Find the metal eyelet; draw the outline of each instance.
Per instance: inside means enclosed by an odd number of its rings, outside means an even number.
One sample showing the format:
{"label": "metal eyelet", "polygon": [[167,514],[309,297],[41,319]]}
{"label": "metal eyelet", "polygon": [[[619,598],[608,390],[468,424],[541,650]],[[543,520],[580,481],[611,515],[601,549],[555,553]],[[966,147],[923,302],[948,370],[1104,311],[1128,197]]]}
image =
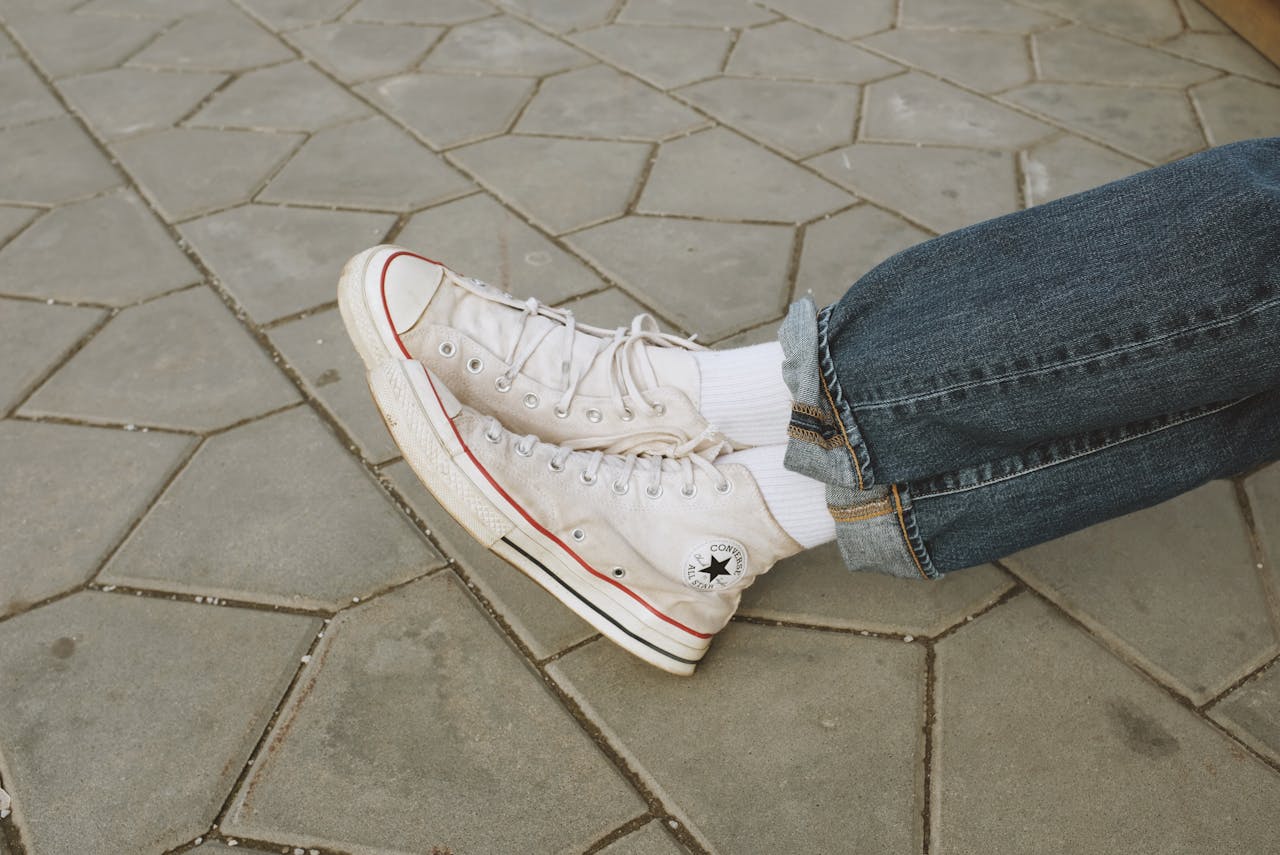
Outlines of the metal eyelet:
{"label": "metal eyelet", "polygon": [[566,408],[563,408],[557,405],[554,409],[554,412],[557,418],[563,419],[567,418],[570,414],[570,410]]}
{"label": "metal eyelet", "polygon": [[659,499],[663,494],[663,487],[660,485],[651,485],[646,487],[644,492],[647,497],[651,499]]}
{"label": "metal eyelet", "polygon": [[614,494],[619,496],[626,495],[629,491],[630,487],[628,483],[621,483],[616,481],[611,484],[611,489]]}
{"label": "metal eyelet", "polygon": [[620,417],[622,421],[627,422],[632,421],[635,417],[635,412],[628,407],[625,406]]}
{"label": "metal eyelet", "polygon": [[654,413],[659,416],[666,415],[667,409],[664,404],[660,402],[652,403],[652,408]]}
{"label": "metal eyelet", "polygon": [[586,534],[584,530],[580,528],[576,528],[571,531],[571,538],[576,542],[581,542],[585,540]]}
{"label": "metal eyelet", "polygon": [[625,577],[626,573],[625,569],[621,567],[613,567],[610,572],[614,578],[621,578]]}
{"label": "metal eyelet", "polygon": [[554,457],[548,461],[548,466],[549,470],[556,473],[560,473],[564,471],[565,467],[563,462],[557,462]]}
{"label": "metal eyelet", "polygon": [[526,446],[521,443],[517,443],[514,448],[517,454],[523,457],[531,457],[533,453],[534,447],[532,443],[531,443]]}
{"label": "metal eyelet", "polygon": [[726,495],[732,492],[733,486],[731,480],[726,478],[724,481],[716,485],[716,492],[721,495]]}
{"label": "metal eyelet", "polygon": [[447,358],[452,358],[456,352],[456,346],[451,342],[446,341],[439,344],[438,350],[441,355]]}
{"label": "metal eyelet", "polygon": [[588,420],[593,423],[600,423],[603,417],[601,411],[595,408],[591,408],[585,411]]}
{"label": "metal eyelet", "polygon": [[469,372],[475,374],[479,374],[484,368],[482,360],[476,357],[472,357],[466,362],[466,367]]}
{"label": "metal eyelet", "polygon": [[522,397],[525,408],[534,409],[539,405],[539,399],[537,395],[531,392]]}
{"label": "metal eyelet", "polygon": [[694,484],[688,484],[681,488],[680,492],[681,496],[687,499],[691,499],[695,497],[697,493],[697,486]]}
{"label": "metal eyelet", "polygon": [[509,391],[512,385],[511,380],[504,375],[501,375],[495,379],[495,386],[498,392],[504,393]]}
{"label": "metal eyelet", "polygon": [[593,485],[598,481],[598,476],[590,474],[584,470],[584,471],[579,474],[579,480],[586,485]]}
{"label": "metal eyelet", "polygon": [[500,442],[502,438],[501,433],[490,433],[487,429],[484,433],[484,437],[490,442],[496,444]]}

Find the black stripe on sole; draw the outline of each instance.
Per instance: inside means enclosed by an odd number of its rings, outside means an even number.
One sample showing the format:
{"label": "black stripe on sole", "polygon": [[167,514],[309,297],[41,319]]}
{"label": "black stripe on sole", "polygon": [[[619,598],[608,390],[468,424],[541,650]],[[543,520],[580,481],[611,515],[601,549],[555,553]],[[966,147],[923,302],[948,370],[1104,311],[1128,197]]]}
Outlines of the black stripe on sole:
{"label": "black stripe on sole", "polygon": [[587,599],[575,589],[569,585],[546,566],[506,537],[502,537],[501,540],[535,565],[578,599],[604,618],[624,634],[672,660],[697,666],[699,660],[690,660],[674,655],[632,632],[620,624],[608,614]]}

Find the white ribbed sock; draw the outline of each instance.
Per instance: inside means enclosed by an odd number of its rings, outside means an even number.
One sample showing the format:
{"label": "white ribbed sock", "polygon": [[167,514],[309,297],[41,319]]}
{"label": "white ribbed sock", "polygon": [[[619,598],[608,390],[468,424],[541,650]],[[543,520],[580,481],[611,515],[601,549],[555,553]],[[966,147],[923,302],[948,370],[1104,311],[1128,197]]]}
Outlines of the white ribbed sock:
{"label": "white ribbed sock", "polygon": [[764,497],[768,509],[785,532],[805,548],[811,548],[835,540],[835,523],[827,507],[824,483],[784,468],[785,445],[767,445],[730,453],[718,459],[716,463],[736,463],[744,466],[754,477]]}
{"label": "white ribbed sock", "polygon": [[787,443],[787,427],[790,419],[792,398],[782,376],[783,351],[778,341],[763,344],[720,351],[699,351],[694,354],[701,376],[700,411],[707,420],[737,444],[753,446]]}

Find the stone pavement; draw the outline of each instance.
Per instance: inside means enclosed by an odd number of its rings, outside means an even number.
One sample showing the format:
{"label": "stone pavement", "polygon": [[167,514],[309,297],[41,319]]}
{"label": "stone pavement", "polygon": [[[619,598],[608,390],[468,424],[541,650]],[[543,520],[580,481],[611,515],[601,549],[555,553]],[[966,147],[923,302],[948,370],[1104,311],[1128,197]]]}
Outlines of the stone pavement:
{"label": "stone pavement", "polygon": [[383,239],[419,247],[465,271],[611,326],[645,308],[673,329],[726,345],[767,339],[795,293],[831,300],[878,260],[931,234],[1037,203],[1229,140],[1280,133],[1280,72],[1189,0],[0,0],[0,783],[14,801],[0,828],[2,855],[197,852],[324,853],[1280,853],[1280,464],[929,585],[845,573],[829,548],[788,560],[758,585],[692,680],[673,679],[620,652],[501,561],[478,549],[415,481],[379,422],[334,306],[336,272],[347,255]]}

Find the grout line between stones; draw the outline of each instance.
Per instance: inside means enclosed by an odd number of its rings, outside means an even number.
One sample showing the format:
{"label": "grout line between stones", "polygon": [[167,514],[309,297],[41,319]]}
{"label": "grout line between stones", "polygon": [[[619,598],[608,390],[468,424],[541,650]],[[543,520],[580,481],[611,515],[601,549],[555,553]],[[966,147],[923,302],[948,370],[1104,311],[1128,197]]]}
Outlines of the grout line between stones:
{"label": "grout line between stones", "polygon": [[607,833],[592,843],[584,850],[583,855],[594,855],[613,843],[644,827],[655,819],[653,813],[647,812],[632,819]]}
{"label": "grout line between stones", "polygon": [[1280,641],[1280,589],[1277,589],[1276,578],[1269,570],[1270,558],[1267,553],[1258,530],[1257,521],[1250,498],[1244,484],[1244,477],[1238,477],[1232,481],[1235,496],[1245,523],[1253,561],[1263,595],[1274,634]]}

